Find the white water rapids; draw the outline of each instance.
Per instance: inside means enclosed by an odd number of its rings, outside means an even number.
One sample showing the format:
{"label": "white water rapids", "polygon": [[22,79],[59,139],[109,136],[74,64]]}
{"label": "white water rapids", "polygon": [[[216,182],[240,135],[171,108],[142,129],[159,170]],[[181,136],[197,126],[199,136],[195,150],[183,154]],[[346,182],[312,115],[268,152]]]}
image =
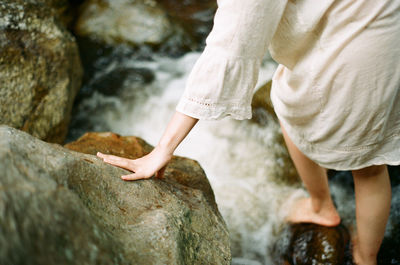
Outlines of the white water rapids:
{"label": "white water rapids", "polygon": [[[280,130],[278,125],[271,117],[266,126],[261,126],[248,121],[236,121],[228,118],[218,121],[200,121],[174,154],[198,160],[205,171],[214,191],[219,209],[227,224],[231,235],[233,264],[237,265],[242,264],[248,265],[273,264],[269,252],[281,225],[288,204],[296,197],[304,194],[304,190],[299,186],[290,186],[276,183],[276,169],[286,165],[275,155],[282,151],[283,146],[275,140],[280,137]],[[124,84],[124,91],[120,97],[106,96],[96,93],[81,103],[81,109],[97,107],[95,119],[104,123],[114,132],[123,135],[133,135],[141,137],[151,144],[156,145],[174,111],[177,103],[184,89],[186,79],[200,53],[189,53],[178,59],[159,57],[153,61],[139,62],[128,58],[122,62],[125,67],[139,67],[151,69],[155,74],[155,81],[139,90],[135,88],[134,96],[129,89],[130,84]],[[331,182],[331,188],[341,215],[350,224],[354,218],[354,200],[352,192]],[[277,65],[271,60],[265,60],[260,75],[259,86],[270,79]],[[111,63],[104,73],[113,70],[117,65]]]}

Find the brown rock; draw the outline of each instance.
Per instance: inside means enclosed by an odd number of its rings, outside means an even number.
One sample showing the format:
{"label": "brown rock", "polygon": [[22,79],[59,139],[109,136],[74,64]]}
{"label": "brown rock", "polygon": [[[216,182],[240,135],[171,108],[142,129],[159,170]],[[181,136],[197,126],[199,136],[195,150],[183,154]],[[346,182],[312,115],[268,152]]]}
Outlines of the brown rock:
{"label": "brown rock", "polygon": [[152,150],[152,146],[148,144],[143,140],[139,138],[133,136],[129,136],[123,137],[119,135],[114,133],[108,132],[100,133],[90,132],[85,134],[80,138],[76,141],[66,144],[65,147],[71,150],[83,153],[94,155],[98,152],[126,157],[132,159],[140,157],[148,153]]}
{"label": "brown rock", "polygon": [[[153,147],[140,138],[133,136],[121,136],[117,134],[109,132],[100,133],[90,132],[85,134],[76,141],[66,144],[65,147],[78,152],[94,155],[98,152],[134,159],[141,157],[149,153],[153,148]],[[182,157],[174,156],[168,165],[165,174],[165,180],[169,182],[176,182],[188,187],[201,190],[211,207],[219,214],[215,200],[214,194],[202,168],[196,161]]]}

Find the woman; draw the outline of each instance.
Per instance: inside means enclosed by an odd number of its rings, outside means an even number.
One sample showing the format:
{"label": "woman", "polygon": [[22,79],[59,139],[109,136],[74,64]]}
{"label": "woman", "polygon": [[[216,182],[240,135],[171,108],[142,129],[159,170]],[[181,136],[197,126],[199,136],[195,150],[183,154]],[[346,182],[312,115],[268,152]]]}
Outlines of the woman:
{"label": "woman", "polygon": [[341,222],[330,195],[325,168],[352,171],[355,183],[357,229],[353,254],[356,263],[364,265],[375,264],[379,248],[382,241],[390,209],[391,189],[386,164],[400,165],[400,68],[399,64],[400,50],[396,45],[400,38],[400,1],[326,0],[219,0],[213,29],[206,41],[207,46],[190,74],[185,91],[170,122],[159,143],[150,154],[135,160],[106,155],[98,154],[105,162],[128,169],[134,173],[121,178],[125,180],[145,179],[153,176],[162,177],[166,166],[176,148],[200,119],[218,119],[228,116],[238,119],[251,118],[251,100],[262,58],[268,48],[273,58],[280,64],[274,75],[271,96],[290,154],[310,196],[297,201],[288,217],[290,222],[310,222],[327,226],[336,226]]}

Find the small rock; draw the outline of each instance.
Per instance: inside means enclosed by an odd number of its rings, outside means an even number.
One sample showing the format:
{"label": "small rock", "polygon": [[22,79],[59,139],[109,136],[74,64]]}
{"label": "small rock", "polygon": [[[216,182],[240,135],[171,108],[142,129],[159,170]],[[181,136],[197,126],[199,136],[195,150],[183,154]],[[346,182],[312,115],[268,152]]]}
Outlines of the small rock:
{"label": "small rock", "polygon": [[335,227],[328,227],[312,224],[301,223],[299,224],[292,224],[287,227],[281,235],[274,248],[273,255],[277,264],[284,264],[307,265],[313,264],[318,265],[343,265],[349,258],[348,248],[349,250],[350,235],[347,229],[342,225]]}

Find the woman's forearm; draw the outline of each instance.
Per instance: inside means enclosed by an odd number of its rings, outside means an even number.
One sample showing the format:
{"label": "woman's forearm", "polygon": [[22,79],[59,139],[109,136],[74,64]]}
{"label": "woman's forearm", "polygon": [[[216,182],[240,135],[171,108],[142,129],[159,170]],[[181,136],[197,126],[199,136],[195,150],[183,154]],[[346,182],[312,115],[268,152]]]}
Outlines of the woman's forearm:
{"label": "woman's forearm", "polygon": [[166,129],[157,146],[157,148],[162,148],[166,152],[171,155],[172,155],[175,150],[178,146],[184,139],[190,131],[195,125],[197,123],[198,119],[191,117],[179,112],[175,112],[172,118],[168,124]]}

